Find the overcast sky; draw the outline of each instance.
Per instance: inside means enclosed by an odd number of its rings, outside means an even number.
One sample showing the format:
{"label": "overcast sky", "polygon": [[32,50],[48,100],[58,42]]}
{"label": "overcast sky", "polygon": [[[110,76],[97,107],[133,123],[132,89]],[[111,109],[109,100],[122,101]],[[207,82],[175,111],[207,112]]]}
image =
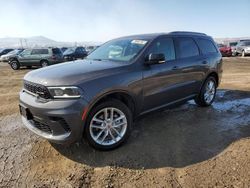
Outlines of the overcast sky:
{"label": "overcast sky", "polygon": [[183,30],[204,32],[214,37],[250,37],[250,0],[243,0],[239,1],[233,0],[208,0],[204,1],[198,0],[174,0],[170,1],[164,0],[0,0],[0,37],[25,37],[41,35],[59,41],[98,41],[102,42],[116,37],[133,34],[159,32],[167,32],[177,30]]}

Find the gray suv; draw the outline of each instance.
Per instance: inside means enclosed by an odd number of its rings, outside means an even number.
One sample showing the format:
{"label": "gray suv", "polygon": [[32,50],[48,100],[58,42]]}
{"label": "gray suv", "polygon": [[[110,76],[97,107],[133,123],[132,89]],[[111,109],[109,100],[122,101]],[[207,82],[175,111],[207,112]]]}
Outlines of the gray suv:
{"label": "gray suv", "polygon": [[20,93],[20,110],[24,125],[33,132],[52,142],[67,144],[85,138],[91,146],[98,149],[107,150],[115,148],[122,144],[129,136],[133,121],[136,117],[149,112],[192,99],[200,106],[208,106],[213,103],[222,73],[222,57],[213,39],[205,34],[189,32],[173,32],[164,34],[151,34],[131,36],[115,39],[104,44],[91,53],[86,59],[52,66],[32,71],[25,75],[23,88]]}
{"label": "gray suv", "polygon": [[45,67],[50,65],[55,64],[62,62],[63,62],[63,55],[60,49],[58,48],[37,48],[33,49],[27,49],[25,50],[21,53],[13,57],[9,60],[9,63],[12,69],[17,70],[21,67],[24,66],[30,68],[33,66],[38,66]]}
{"label": "gray suv", "polygon": [[243,57],[250,54],[250,40],[241,40],[241,42],[240,40],[236,46],[236,55],[241,55]]}

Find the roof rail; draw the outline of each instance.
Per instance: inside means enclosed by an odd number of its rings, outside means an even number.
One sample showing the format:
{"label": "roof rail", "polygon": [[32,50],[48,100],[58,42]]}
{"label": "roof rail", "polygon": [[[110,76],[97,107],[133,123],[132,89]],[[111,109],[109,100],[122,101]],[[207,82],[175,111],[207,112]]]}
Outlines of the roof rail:
{"label": "roof rail", "polygon": [[173,31],[175,32],[170,32],[170,34],[190,34],[199,35],[208,36],[204,33],[195,32],[185,31]]}

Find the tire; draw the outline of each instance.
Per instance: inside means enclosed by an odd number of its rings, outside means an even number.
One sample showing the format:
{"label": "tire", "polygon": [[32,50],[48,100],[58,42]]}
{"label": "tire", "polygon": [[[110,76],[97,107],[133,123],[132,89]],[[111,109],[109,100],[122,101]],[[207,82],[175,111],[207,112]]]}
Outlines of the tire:
{"label": "tire", "polygon": [[[118,147],[122,144],[128,139],[132,125],[132,114],[129,108],[123,103],[118,100],[113,99],[113,100],[106,101],[98,105],[91,110],[88,116],[86,121],[84,133],[84,137],[91,146],[96,149],[101,150],[110,150],[114,149]],[[112,117],[110,116],[113,108],[113,117],[117,121],[111,121]],[[105,110],[107,114],[105,119]]]}
{"label": "tire", "polygon": [[46,60],[42,60],[41,63],[41,67],[45,67],[49,66],[49,62]]}
{"label": "tire", "polygon": [[18,70],[20,67],[20,63],[16,60],[14,60],[10,62],[10,65],[13,70]]}
{"label": "tire", "polygon": [[241,56],[242,54],[242,57],[245,57],[245,51],[243,49]]}
{"label": "tire", "polygon": [[[211,76],[207,78],[203,85],[199,94],[195,99],[195,103],[199,106],[205,107],[210,106],[213,102],[215,98],[217,89],[217,83],[214,77]],[[214,85],[209,85],[212,84]]]}

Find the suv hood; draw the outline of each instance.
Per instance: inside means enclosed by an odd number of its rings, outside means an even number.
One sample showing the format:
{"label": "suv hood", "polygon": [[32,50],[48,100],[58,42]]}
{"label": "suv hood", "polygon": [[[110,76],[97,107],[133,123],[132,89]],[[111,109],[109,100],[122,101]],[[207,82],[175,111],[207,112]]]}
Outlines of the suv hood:
{"label": "suv hood", "polygon": [[2,55],[1,57],[6,57],[4,58],[9,57],[14,57],[18,55],[14,54],[4,54],[6,55]]}
{"label": "suv hood", "polygon": [[107,61],[82,60],[67,62],[35,70],[30,72],[25,75],[24,80],[26,80],[34,83],[41,84],[47,86],[61,86],[74,85],[78,85],[84,81],[91,80],[107,75],[116,74],[120,71],[116,70],[115,72],[113,69],[116,69],[122,66],[125,66],[129,64]]}

